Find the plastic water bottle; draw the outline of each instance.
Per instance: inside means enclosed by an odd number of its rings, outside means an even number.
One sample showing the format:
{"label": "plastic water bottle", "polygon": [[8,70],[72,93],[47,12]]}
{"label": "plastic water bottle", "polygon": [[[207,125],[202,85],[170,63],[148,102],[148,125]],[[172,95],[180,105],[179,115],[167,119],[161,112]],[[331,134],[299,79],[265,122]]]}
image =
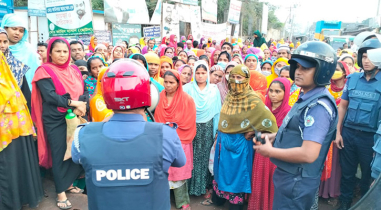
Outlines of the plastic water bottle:
{"label": "plastic water bottle", "polygon": [[73,110],[69,109],[68,108],[67,113],[65,117],[67,119],[73,119],[77,116],[71,111]]}

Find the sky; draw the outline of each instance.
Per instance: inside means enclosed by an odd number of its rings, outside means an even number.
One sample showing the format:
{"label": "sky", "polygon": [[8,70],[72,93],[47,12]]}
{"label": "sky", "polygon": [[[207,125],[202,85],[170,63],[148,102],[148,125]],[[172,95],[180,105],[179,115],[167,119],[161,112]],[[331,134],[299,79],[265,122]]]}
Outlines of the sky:
{"label": "sky", "polygon": [[[297,5],[295,9],[293,7],[292,13],[295,14],[295,22],[299,24],[309,22],[314,22],[320,20],[340,21],[347,22],[352,22],[361,21],[371,17],[376,17],[377,13],[377,8],[378,0],[319,0],[315,1],[309,0],[262,0],[270,3],[274,5],[279,7],[276,13],[281,22],[285,22],[290,13],[290,6]],[[380,13],[381,16],[381,10]]]}

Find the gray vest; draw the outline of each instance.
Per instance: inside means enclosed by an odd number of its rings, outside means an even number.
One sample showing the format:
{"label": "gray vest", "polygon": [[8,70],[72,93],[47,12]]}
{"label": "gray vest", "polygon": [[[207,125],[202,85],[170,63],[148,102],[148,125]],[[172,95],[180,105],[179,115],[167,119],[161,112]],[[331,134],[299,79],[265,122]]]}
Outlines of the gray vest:
{"label": "gray vest", "polygon": [[[89,210],[112,210],[129,209],[166,210],[170,209],[169,185],[168,180],[168,173],[163,170],[163,124],[153,123],[147,122],[143,133],[136,137],[125,141],[121,141],[109,138],[103,135],[102,131],[104,123],[90,123],[83,127],[79,139],[80,157],[81,163],[86,173],[86,184],[88,191],[88,200]],[[128,132],[128,129],[123,131],[121,127],[121,132]]]}
{"label": "gray vest", "polygon": [[[335,102],[333,98],[326,89],[319,93],[314,95],[307,99],[303,101],[295,103],[294,105],[285,118],[278,132],[275,140],[274,147],[279,148],[286,148],[301,147],[303,142],[303,135],[299,126],[299,121],[301,113],[307,113],[309,109],[317,105],[322,105],[328,112],[335,121],[331,126],[325,138],[320,151],[318,158],[314,162],[309,164],[307,163],[291,163],[280,160],[279,159],[271,158],[271,161],[281,169],[288,172],[292,174],[296,174],[301,173],[303,177],[313,177],[320,176],[322,171],[327,154],[331,143],[335,136],[338,117],[337,116],[337,110]],[[335,110],[331,110],[324,102],[318,100],[322,98],[328,98],[332,104]],[[303,117],[306,118],[305,114]]]}

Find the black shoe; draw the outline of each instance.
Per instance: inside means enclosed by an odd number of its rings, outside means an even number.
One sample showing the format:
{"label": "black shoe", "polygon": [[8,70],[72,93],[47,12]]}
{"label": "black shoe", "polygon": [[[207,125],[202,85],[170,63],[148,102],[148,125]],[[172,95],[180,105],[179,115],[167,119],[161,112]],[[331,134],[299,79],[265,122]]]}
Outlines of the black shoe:
{"label": "black shoe", "polygon": [[335,210],[349,210],[351,206],[351,202],[345,202],[341,201],[340,204],[339,208]]}

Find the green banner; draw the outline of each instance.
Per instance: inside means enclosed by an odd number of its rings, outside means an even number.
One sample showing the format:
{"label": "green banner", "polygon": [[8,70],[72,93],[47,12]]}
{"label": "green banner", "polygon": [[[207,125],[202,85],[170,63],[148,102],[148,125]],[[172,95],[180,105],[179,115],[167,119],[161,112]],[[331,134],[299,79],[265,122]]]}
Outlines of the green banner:
{"label": "green banner", "polygon": [[[80,28],[72,29],[65,29],[58,26],[53,23],[49,20],[48,19],[49,31],[49,36],[51,37],[62,36],[66,36],[81,35],[92,34],[94,33],[92,25],[92,22],[91,22],[84,26]],[[54,28],[52,27],[53,24]],[[53,28],[53,30],[51,29]]]}

